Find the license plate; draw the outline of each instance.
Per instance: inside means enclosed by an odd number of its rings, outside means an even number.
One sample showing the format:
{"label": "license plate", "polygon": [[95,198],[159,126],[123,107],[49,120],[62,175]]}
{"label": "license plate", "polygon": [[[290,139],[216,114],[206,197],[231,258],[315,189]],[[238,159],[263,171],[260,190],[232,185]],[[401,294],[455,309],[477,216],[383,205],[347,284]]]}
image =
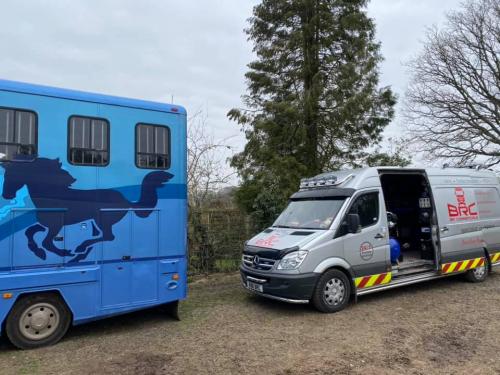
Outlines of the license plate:
{"label": "license plate", "polygon": [[263,286],[260,284],[255,283],[250,281],[247,281],[247,285],[248,289],[259,292],[263,292]]}

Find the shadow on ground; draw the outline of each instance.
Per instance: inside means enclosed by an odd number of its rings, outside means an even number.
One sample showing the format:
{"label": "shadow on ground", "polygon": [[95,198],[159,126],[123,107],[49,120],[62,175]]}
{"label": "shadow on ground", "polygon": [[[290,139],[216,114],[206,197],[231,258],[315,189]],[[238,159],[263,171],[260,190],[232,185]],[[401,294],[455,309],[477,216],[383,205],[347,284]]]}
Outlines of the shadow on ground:
{"label": "shadow on ground", "polygon": [[[100,335],[104,332],[111,332],[116,333],[139,330],[147,326],[163,323],[170,318],[164,308],[160,306],[121,315],[118,315],[100,320],[71,327],[64,340],[76,340],[80,337],[85,336]],[[235,277],[230,279],[230,284],[224,286],[224,295],[241,294],[246,303],[251,304],[267,313],[290,315],[319,314],[311,304],[291,304],[253,295],[243,290],[238,279]],[[365,304],[384,301],[388,299],[395,299],[403,295],[411,295],[448,287],[461,281],[459,276],[416,284],[359,297],[357,302]],[[189,295],[188,300],[180,304],[181,321],[184,315],[190,315],[193,310],[205,308],[207,301],[201,302],[195,301],[191,303]],[[15,350],[3,335],[0,339],[0,350]],[[197,290],[193,298],[203,299],[203,289],[207,285],[201,285],[201,290]],[[212,289],[208,292],[211,299],[217,299],[217,291]],[[172,324],[176,323],[176,319],[172,319]]]}

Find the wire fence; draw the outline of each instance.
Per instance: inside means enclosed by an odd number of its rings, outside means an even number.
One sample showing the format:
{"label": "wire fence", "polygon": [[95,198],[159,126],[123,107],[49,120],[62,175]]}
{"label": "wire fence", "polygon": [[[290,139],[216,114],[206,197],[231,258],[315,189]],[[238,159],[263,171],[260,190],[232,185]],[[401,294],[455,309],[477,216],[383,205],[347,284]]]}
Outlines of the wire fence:
{"label": "wire fence", "polygon": [[189,266],[188,271],[189,275],[205,274],[219,272],[232,272],[238,269],[244,244],[254,234],[258,231],[258,227],[253,223],[250,217],[237,210],[231,209],[208,209],[210,210],[191,211],[189,217],[188,242],[188,258]]}

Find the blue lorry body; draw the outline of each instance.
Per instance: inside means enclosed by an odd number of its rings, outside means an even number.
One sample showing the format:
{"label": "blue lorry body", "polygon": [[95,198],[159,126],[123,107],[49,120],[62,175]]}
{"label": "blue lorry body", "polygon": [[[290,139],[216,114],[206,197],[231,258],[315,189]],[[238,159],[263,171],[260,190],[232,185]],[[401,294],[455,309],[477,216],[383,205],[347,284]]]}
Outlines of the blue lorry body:
{"label": "blue lorry body", "polygon": [[[0,295],[0,322],[2,327],[14,303],[22,295],[39,292],[58,292],[71,311],[74,324],[184,299],[187,293],[186,254],[187,189],[186,184],[186,111],[179,106],[74,91],[0,80],[0,109],[28,111],[36,116],[37,146],[36,158],[0,161]],[[72,116],[100,119],[109,123],[107,166],[79,165],[70,162],[68,148],[69,121]],[[136,161],[136,128],[139,124],[149,124],[168,128],[169,166],[162,169],[138,167]]]}

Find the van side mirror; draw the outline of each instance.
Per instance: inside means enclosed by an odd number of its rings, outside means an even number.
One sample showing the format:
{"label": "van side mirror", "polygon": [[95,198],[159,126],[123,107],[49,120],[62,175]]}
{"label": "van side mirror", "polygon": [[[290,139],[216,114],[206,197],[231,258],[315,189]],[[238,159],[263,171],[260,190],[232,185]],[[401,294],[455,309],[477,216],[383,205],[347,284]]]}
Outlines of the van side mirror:
{"label": "van side mirror", "polygon": [[347,227],[348,233],[356,233],[360,232],[360,228],[361,224],[360,222],[360,218],[358,214],[348,214],[347,217]]}

